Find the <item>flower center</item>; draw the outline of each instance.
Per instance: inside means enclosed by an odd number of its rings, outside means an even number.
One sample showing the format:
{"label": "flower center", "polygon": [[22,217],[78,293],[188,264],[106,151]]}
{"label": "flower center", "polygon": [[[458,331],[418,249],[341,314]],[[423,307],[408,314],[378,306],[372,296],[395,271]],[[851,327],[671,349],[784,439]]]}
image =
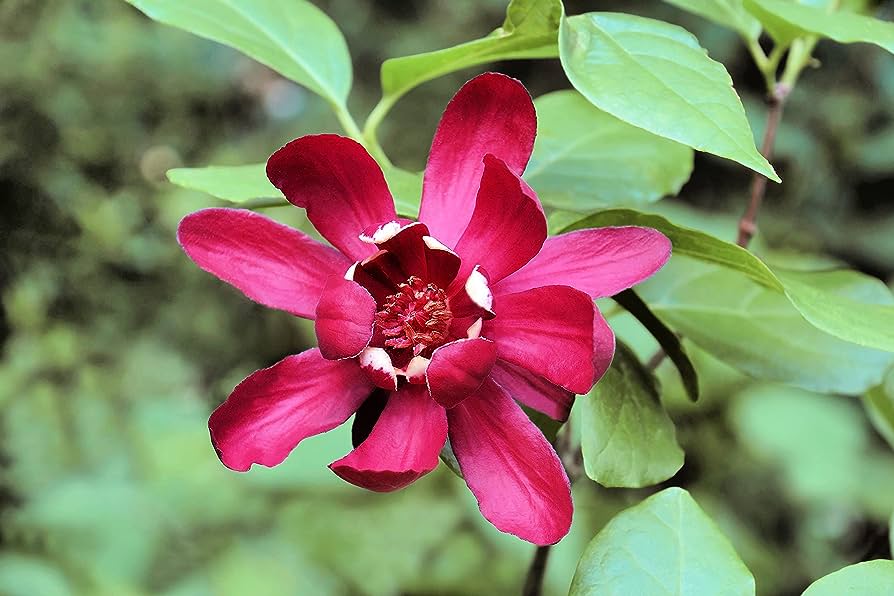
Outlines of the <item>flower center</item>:
{"label": "flower center", "polygon": [[412,276],[398,286],[398,292],[385,298],[383,306],[375,315],[376,324],[386,338],[384,346],[401,349],[412,348],[414,355],[418,355],[428,348],[436,347],[446,341],[452,316],[447,304],[447,298],[445,292],[433,284],[427,284],[418,277]]}

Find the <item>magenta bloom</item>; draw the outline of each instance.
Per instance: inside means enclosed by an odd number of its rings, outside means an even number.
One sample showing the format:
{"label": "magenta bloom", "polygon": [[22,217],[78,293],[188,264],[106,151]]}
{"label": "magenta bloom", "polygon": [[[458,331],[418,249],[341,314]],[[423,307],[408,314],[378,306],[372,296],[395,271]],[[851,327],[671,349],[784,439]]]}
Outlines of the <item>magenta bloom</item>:
{"label": "magenta bloom", "polygon": [[656,230],[634,227],[587,229],[547,239],[547,222],[536,194],[520,177],[530,156],[536,129],[535,107],[523,85],[508,77],[490,72],[467,82],[448,105],[435,135],[425,174],[419,223],[399,218],[381,170],[358,142],[336,135],[311,135],[292,141],[268,159],[267,175],[291,203],[306,210],[309,220],[334,249],[250,210],[205,209],[182,220],[177,236],[186,253],[202,268],[238,288],[254,301],[314,320],[319,346],[247,376],[209,419],[211,438],[222,462],[232,470],[247,471],[252,464],[279,465],[301,440],[341,425],[356,412],[355,428],[372,429],[357,447],[329,467],[345,481],[375,491],[399,490],[435,468],[447,439],[484,517],[500,530],[537,544],[554,544],[567,533],[573,516],[569,482],[557,453],[516,402],[565,421],[575,394],[585,394],[607,369],[614,353],[614,335],[592,301],[628,288],[656,272],[669,258],[671,242]]}

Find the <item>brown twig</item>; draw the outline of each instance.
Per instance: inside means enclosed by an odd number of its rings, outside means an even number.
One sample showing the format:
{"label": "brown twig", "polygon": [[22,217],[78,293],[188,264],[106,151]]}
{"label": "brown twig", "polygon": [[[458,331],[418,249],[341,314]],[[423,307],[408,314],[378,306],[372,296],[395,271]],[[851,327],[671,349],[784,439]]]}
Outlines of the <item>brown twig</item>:
{"label": "brown twig", "polygon": [[[573,484],[582,473],[582,460],[579,447],[573,440],[570,421],[565,424],[564,432],[556,439],[555,448],[566,470],[570,483]],[[521,596],[541,596],[543,588],[543,582],[552,545],[538,546],[530,564]]]}
{"label": "brown twig", "polygon": [[[746,248],[756,231],[756,221],[766,190],[767,179],[764,175],[755,173],[752,178],[751,188],[749,201],[745,211],[739,222],[737,244]],[[769,161],[772,155],[777,131],[780,123],[784,104],[791,88],[785,83],[777,83],[768,98],[769,107],[767,123],[761,147],[761,154]]]}

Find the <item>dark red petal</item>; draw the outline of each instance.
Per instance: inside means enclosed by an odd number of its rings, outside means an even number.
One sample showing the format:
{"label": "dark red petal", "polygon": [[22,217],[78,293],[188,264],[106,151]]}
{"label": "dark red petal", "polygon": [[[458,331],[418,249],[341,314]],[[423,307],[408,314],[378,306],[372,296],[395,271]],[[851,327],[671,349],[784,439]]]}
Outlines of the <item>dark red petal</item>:
{"label": "dark red petal", "polygon": [[456,277],[461,265],[461,259],[457,254],[435,238],[430,236],[425,236],[423,240],[425,247],[425,251],[428,276],[428,281],[440,288],[448,289]]}
{"label": "dark red petal", "polygon": [[498,73],[485,73],[469,81],[460,89],[447,106],[434,137],[424,177],[422,201],[419,220],[428,224],[433,236],[449,247],[453,247],[462,234],[474,210],[475,200],[484,167],[482,160],[486,154],[492,154],[506,162],[513,172],[521,175],[531,154],[536,130],[536,115],[530,95],[519,81]]}
{"label": "dark red petal", "polygon": [[253,463],[271,467],[279,464],[303,439],[332,429],[346,421],[358,408],[372,390],[372,386],[355,361],[332,361],[323,359],[316,348],[297,355],[289,356],[271,367],[256,371],[243,380],[209,418],[209,426],[212,442],[221,460],[227,467],[237,471],[247,471]]}
{"label": "dark red petal", "polygon": [[[375,300],[377,304],[383,302],[386,297],[397,291],[397,286],[388,276],[383,274],[382,270],[375,266],[370,267],[361,262],[357,262],[348,269],[345,278],[356,282],[368,290]],[[386,256],[388,253],[381,252]]]}
{"label": "dark red petal", "polygon": [[317,306],[315,328],[321,353],[326,359],[338,359],[356,357],[369,343],[372,335],[376,309],[375,301],[369,292],[357,283],[338,276],[334,276],[329,279]]}
{"label": "dark red petal", "polygon": [[[407,280],[408,276],[404,271],[397,257],[393,253],[383,250],[379,251],[360,262],[358,268],[367,276],[378,282],[381,286],[386,288],[390,286],[394,288],[390,293],[396,292],[399,284],[403,283]],[[355,272],[354,277],[358,279],[358,284],[362,278],[359,272]]]}
{"label": "dark red petal", "polygon": [[259,303],[309,319],[314,318],[315,308],[328,277],[334,274],[343,274],[350,263],[337,251],[310,238],[303,233],[251,211],[239,209],[211,208],[189,214],[181,221],[178,230],[178,240],[185,252],[199,267],[241,290],[246,296]]}
{"label": "dark red petal", "polygon": [[497,360],[491,372],[491,378],[516,400],[525,405],[543,413],[552,418],[563,422],[567,419],[574,401],[574,394],[521,367],[503,360]]}
{"label": "dark red petal", "polygon": [[495,383],[487,380],[478,392],[447,412],[450,443],[467,484],[477,499],[482,515],[498,529],[538,545],[554,544],[566,535],[570,527],[573,511],[569,480],[554,449],[513,400]]}
{"label": "dark red petal", "polygon": [[547,286],[518,293],[500,296],[498,316],[489,322],[486,334],[496,340],[498,358],[521,366],[572,392],[580,394],[587,393],[593,384],[594,374],[593,356],[594,310],[591,298],[582,292],[566,286]]}
{"label": "dark red petal", "polygon": [[466,276],[475,264],[479,264],[488,272],[491,282],[495,283],[516,271],[531,260],[540,250],[547,236],[547,222],[535,193],[503,162],[489,154],[485,159],[485,167],[473,214],[468,226],[456,246],[456,251],[463,260],[459,278]]}
{"label": "dark red petal", "polygon": [[653,229],[629,226],[586,229],[548,238],[539,254],[519,271],[501,281],[494,289],[497,294],[515,292],[544,285],[559,284],[571,285],[595,298],[611,296],[644,280],[660,269],[671,255],[671,243],[663,234]]}
{"label": "dark red petal", "polygon": [[391,358],[384,348],[378,347],[367,347],[362,351],[358,357],[358,361],[361,367],[372,383],[378,387],[392,391],[397,390],[397,373],[393,365]]}
{"label": "dark red petal", "polygon": [[424,386],[407,384],[398,391],[390,395],[384,410],[367,439],[346,456],[329,465],[335,473],[348,482],[373,491],[388,492],[402,488],[434,469],[438,463],[439,454],[447,439],[447,421],[444,409],[432,400]]}
{"label": "dark red petal", "polygon": [[[408,276],[416,276],[427,281],[428,272],[424,239],[428,234],[428,229],[423,223],[413,222],[394,228],[388,228],[373,234],[370,238],[375,240],[375,244],[381,249],[387,251],[394,256],[405,276],[399,283],[404,282]],[[373,238],[378,235],[378,239]]]}
{"label": "dark red petal", "polygon": [[306,209],[308,218],[321,235],[353,260],[361,260],[373,252],[371,246],[360,239],[359,235],[368,228],[396,219],[393,200],[380,167],[359,143],[349,138],[331,134],[305,136],[292,141],[273,154],[267,162],[267,174],[271,182],[280,189],[291,203]]}
{"label": "dark red petal", "polygon": [[461,285],[459,281],[455,281],[450,290],[449,307],[455,319],[480,318],[490,319],[494,317],[494,299],[490,288],[487,274],[476,266]]}
{"label": "dark red petal", "polygon": [[434,350],[427,371],[427,382],[432,398],[446,408],[452,408],[477,390],[488,376],[496,359],[496,345],[490,340],[483,338],[461,339],[446,344]]}

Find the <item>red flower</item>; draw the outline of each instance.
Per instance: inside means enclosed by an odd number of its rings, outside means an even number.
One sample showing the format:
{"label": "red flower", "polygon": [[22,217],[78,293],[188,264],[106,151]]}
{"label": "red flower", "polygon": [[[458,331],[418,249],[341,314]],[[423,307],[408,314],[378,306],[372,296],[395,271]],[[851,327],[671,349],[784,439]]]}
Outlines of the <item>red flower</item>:
{"label": "red flower", "polygon": [[516,401],[564,421],[576,394],[585,394],[611,364],[615,337],[592,301],[632,286],[658,270],[670,256],[670,242],[656,230],[633,227],[589,229],[549,238],[540,201],[520,176],[531,154],[536,127],[535,109],[525,88],[516,80],[490,72],[468,82],[449,103],[434,138],[424,178],[420,223],[399,219],[381,170],[358,142],[335,135],[312,135],[292,141],[273,155],[267,165],[268,176],[292,204],[306,209],[309,220],[334,249],[254,212],[231,209],[206,209],[187,216],[179,227],[179,241],[188,255],[200,266],[262,304],[314,320],[320,347],[289,357],[244,379],[209,419],[211,439],[224,465],[245,472],[254,463],[277,466],[302,439],[330,430],[358,412],[357,424],[373,428],[359,446],[329,467],[347,482],[379,492],[402,488],[435,468],[447,438],[484,516],[499,529],[539,545],[557,542],[568,532],[572,515],[569,482],[556,452]]}

